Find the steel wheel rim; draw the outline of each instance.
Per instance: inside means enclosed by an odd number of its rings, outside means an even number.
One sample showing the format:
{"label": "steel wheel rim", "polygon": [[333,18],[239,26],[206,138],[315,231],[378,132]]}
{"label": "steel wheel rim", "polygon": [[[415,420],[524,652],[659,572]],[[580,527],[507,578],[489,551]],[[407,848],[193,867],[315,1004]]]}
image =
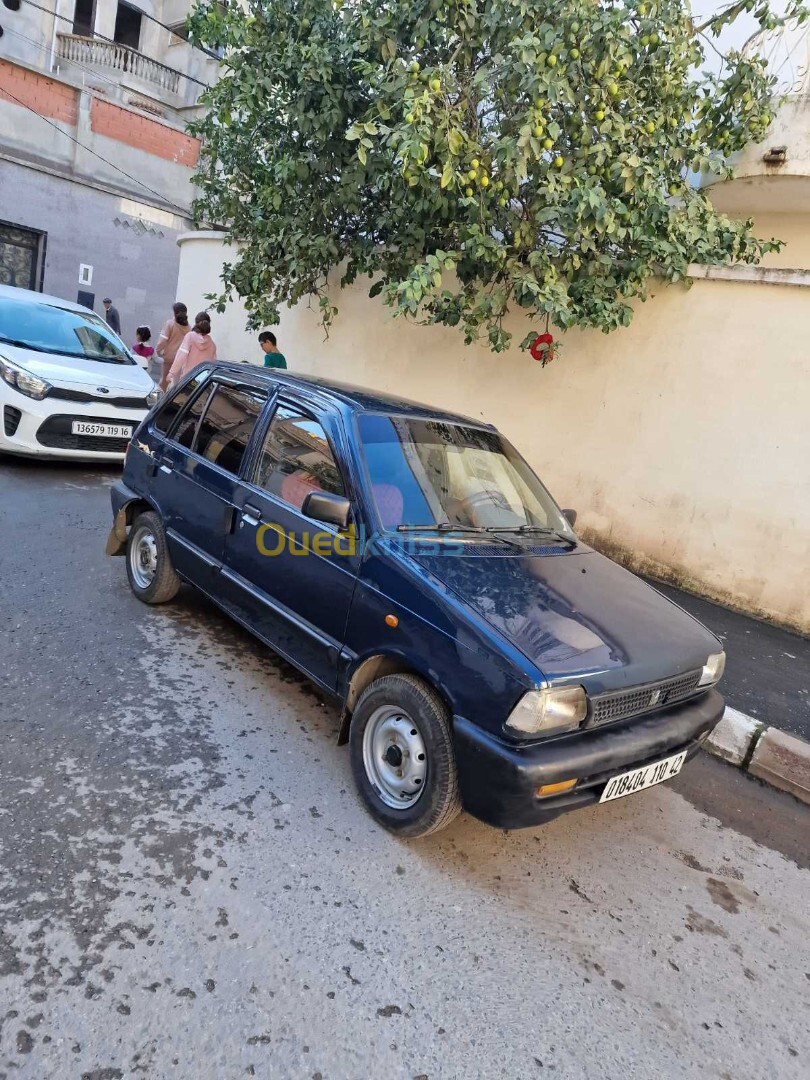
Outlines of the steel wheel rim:
{"label": "steel wheel rim", "polygon": [[139,589],[145,590],[152,584],[157,570],[157,547],[154,534],[146,527],[141,527],[136,533],[130,546],[130,567],[133,579]]}
{"label": "steel wheel rim", "polygon": [[425,743],[418,726],[401,706],[387,705],[378,708],[373,712],[365,728],[363,739],[363,758],[366,775],[381,800],[390,808],[402,810],[414,805],[420,798],[424,789],[428,770],[428,761]]}

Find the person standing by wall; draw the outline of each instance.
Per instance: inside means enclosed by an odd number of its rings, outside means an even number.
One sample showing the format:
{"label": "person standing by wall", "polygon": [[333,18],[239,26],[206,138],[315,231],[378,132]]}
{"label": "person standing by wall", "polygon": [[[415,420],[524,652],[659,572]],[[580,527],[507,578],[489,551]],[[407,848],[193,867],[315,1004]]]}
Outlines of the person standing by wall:
{"label": "person standing by wall", "polygon": [[115,333],[121,335],[121,325],[119,312],[113,304],[111,297],[104,297],[103,304],[106,314],[106,322]]}
{"label": "person standing by wall", "polygon": [[261,347],[264,353],[264,367],[280,369],[287,369],[286,357],[281,353],[277,346],[277,340],[275,334],[270,331],[264,331],[259,334],[258,339]]}
{"label": "person standing by wall", "polygon": [[204,362],[211,362],[217,359],[216,345],[210,335],[211,325],[208,313],[204,311],[197,314],[193,329],[186,334],[178,350],[168,375],[167,383],[169,388],[176,382],[195,367]]}
{"label": "person standing by wall", "polygon": [[185,304],[178,302],[173,305],[173,317],[166,322],[159,337],[156,350],[158,355],[163,361],[163,369],[160,384],[162,390],[167,390],[168,376],[179,349],[186,335],[189,331],[187,308]]}

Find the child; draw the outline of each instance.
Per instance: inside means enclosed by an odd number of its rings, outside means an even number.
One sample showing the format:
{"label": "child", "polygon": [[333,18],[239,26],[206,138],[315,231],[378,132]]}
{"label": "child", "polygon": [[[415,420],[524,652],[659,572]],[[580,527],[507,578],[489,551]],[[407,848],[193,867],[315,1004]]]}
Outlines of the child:
{"label": "child", "polygon": [[150,360],[154,355],[155,351],[153,347],[147,344],[151,337],[151,329],[147,326],[141,326],[136,329],[136,343],[133,347],[133,352],[137,355],[143,357],[147,362],[146,366],[148,366]]}

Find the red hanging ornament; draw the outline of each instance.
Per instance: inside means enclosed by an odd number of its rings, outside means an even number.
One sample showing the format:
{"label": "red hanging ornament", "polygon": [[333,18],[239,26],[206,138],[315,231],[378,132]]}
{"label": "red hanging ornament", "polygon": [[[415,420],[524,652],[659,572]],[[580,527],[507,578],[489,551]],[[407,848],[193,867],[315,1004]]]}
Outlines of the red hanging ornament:
{"label": "red hanging ornament", "polygon": [[542,367],[554,359],[553,337],[550,333],[546,332],[537,336],[530,349],[530,353],[535,360],[541,362]]}

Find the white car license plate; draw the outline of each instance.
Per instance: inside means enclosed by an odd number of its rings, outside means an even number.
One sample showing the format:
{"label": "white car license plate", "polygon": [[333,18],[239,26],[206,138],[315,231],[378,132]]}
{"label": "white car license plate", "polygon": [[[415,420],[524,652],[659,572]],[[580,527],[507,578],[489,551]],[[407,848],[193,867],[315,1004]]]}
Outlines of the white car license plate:
{"label": "white car license plate", "polygon": [[131,425],[118,425],[98,423],[94,423],[82,421],[72,421],[72,434],[79,435],[120,438],[130,438],[133,429]]}
{"label": "white car license plate", "polygon": [[676,776],[681,770],[686,758],[686,750],[676,755],[641,768],[614,776],[607,783],[600,799],[600,803],[611,801],[648,788]]}

